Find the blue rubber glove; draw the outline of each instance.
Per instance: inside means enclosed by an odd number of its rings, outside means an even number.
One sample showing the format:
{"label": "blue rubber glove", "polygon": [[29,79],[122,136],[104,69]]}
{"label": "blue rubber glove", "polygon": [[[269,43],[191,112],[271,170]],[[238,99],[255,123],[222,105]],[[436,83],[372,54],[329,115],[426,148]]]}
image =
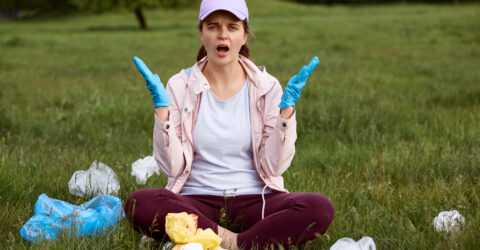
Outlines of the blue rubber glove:
{"label": "blue rubber glove", "polygon": [[135,56],[133,59],[138,69],[145,79],[147,87],[150,90],[155,108],[165,106],[170,106],[168,94],[160,79],[158,75],[152,73],[141,59]]}
{"label": "blue rubber glove", "polygon": [[295,107],[295,104],[298,100],[301,94],[300,90],[301,91],[305,85],[308,78],[312,72],[319,63],[318,57],[313,57],[308,66],[303,66],[299,73],[291,78],[288,83],[281,98],[281,101],[278,107],[281,109],[291,106]]}

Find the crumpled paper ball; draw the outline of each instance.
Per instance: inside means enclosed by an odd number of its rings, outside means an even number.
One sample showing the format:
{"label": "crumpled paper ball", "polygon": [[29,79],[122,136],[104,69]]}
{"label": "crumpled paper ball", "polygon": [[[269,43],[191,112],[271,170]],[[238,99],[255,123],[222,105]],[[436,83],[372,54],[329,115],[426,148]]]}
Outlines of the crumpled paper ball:
{"label": "crumpled paper ball", "polygon": [[331,246],[330,250],[376,250],[376,246],[372,238],[367,236],[363,236],[359,241],[356,241],[350,238],[345,237],[340,239],[335,242],[335,244]]}
{"label": "crumpled paper ball", "polygon": [[69,192],[74,195],[81,197],[96,196],[101,194],[117,196],[120,189],[120,184],[117,176],[113,170],[108,166],[102,162],[98,162],[95,160],[91,165],[88,170],[79,170],[74,173],[68,183]]}
{"label": "crumpled paper ball", "polygon": [[435,228],[438,232],[442,231],[449,232],[453,232],[460,231],[465,222],[465,218],[456,210],[451,210],[453,211],[443,211],[438,214],[434,219],[433,222]]}
{"label": "crumpled paper ball", "polygon": [[187,244],[192,243],[200,243],[205,250],[213,250],[219,248],[221,242],[221,238],[217,235],[216,235],[214,231],[210,229],[202,230],[204,229],[197,229],[198,223],[198,216],[193,214],[188,214],[185,212],[180,213],[168,213],[166,217],[166,232],[172,242],[176,244],[173,250],[178,250]]}
{"label": "crumpled paper ball", "polygon": [[136,177],[136,183],[142,185],[146,184],[147,179],[151,177],[151,176],[155,174],[158,175],[160,174],[156,161],[153,156],[146,156],[145,158],[136,160],[136,161],[132,163],[132,168],[131,175]]}

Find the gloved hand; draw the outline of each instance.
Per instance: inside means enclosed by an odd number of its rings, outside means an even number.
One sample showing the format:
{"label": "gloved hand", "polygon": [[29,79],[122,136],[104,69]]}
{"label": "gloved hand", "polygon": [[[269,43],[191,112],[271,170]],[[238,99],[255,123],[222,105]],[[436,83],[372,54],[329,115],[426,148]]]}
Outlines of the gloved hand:
{"label": "gloved hand", "polygon": [[308,78],[312,72],[319,63],[318,57],[313,57],[308,66],[303,66],[299,73],[291,78],[288,83],[281,98],[281,101],[278,107],[281,109],[291,106],[295,107],[295,104],[298,100],[301,94],[300,92],[305,85]]}
{"label": "gloved hand", "polygon": [[146,81],[147,88],[150,90],[155,108],[165,106],[170,106],[168,94],[159,77],[157,74],[152,74],[152,73],[141,59],[135,56],[133,59],[138,69],[145,79]]}

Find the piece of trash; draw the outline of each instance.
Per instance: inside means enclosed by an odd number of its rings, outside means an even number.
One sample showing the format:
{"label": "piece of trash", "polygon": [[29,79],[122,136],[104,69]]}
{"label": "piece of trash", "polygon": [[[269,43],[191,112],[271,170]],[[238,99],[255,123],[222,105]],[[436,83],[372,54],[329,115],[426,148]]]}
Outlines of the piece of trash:
{"label": "piece of trash", "polygon": [[94,161],[88,170],[80,170],[75,172],[72,176],[68,184],[69,188],[69,192],[74,195],[81,197],[94,196],[101,194],[110,195],[118,195],[119,190],[120,186],[117,176],[113,170],[105,164],[100,162]]}
{"label": "piece of trash", "polygon": [[161,249],[162,250],[172,250],[175,246],[176,245],[172,242],[169,242],[165,243]]}
{"label": "piece of trash", "polygon": [[465,222],[465,218],[456,210],[452,210],[450,211],[443,211],[438,214],[434,219],[433,222],[435,228],[437,232],[443,231],[448,232],[453,232],[460,231],[463,226]]}
{"label": "piece of trash", "polygon": [[137,184],[141,184],[142,185],[146,184],[147,179],[151,177],[154,173],[155,174],[159,175],[160,173],[156,161],[153,156],[148,156],[142,159],[139,159],[132,163],[132,168],[131,175],[136,177],[136,180]]}
{"label": "piece of trash", "polygon": [[363,236],[359,241],[356,242],[360,245],[360,249],[363,250],[376,250],[376,245],[372,238],[367,236]]}
{"label": "piece of trash", "polygon": [[188,214],[185,212],[180,213],[168,213],[166,217],[166,232],[171,240],[175,245],[174,250],[178,250],[190,243],[200,243],[204,249],[214,250],[220,247],[221,239],[213,230],[209,228],[205,230],[201,229],[197,229],[198,216],[193,214]]}
{"label": "piece of trash", "polygon": [[146,235],[143,235],[140,241],[140,243],[145,244],[152,242],[156,241],[155,240],[155,239],[150,237]]}
{"label": "piece of trash", "polygon": [[202,250],[204,249],[202,245],[203,244],[198,243],[194,242],[196,243],[189,243],[181,247],[180,250]]}
{"label": "piece of trash", "polygon": [[331,246],[330,250],[376,250],[376,246],[372,238],[367,236],[363,236],[359,241],[356,241],[350,238],[344,237],[346,238],[341,238],[335,242],[335,244]]}
{"label": "piece of trash", "polygon": [[58,235],[62,233],[68,233],[79,236],[91,235],[95,233],[104,233],[104,230],[116,224],[119,220],[125,216],[121,204],[121,200],[117,197],[105,195],[100,195],[83,204],[78,206],[59,200],[48,197],[46,194],[41,194],[38,198],[35,204],[34,211],[35,215],[28,220],[20,230],[20,234],[25,240],[36,242],[43,239],[50,241],[56,240]]}

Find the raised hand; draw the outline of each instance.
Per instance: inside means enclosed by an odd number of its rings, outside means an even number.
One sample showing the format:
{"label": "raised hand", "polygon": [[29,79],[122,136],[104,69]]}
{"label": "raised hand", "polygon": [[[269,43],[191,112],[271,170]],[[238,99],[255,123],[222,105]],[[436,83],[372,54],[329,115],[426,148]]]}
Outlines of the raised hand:
{"label": "raised hand", "polygon": [[278,107],[281,109],[291,106],[295,107],[295,104],[298,100],[301,94],[300,90],[301,91],[305,85],[308,78],[312,72],[319,63],[318,57],[313,57],[308,66],[303,66],[299,73],[291,78],[288,83],[281,98],[281,101]]}
{"label": "raised hand", "polygon": [[150,90],[155,108],[160,107],[165,107],[170,105],[169,100],[168,94],[160,79],[158,75],[152,73],[141,59],[135,56],[133,59],[136,66],[145,79],[148,91]]}

